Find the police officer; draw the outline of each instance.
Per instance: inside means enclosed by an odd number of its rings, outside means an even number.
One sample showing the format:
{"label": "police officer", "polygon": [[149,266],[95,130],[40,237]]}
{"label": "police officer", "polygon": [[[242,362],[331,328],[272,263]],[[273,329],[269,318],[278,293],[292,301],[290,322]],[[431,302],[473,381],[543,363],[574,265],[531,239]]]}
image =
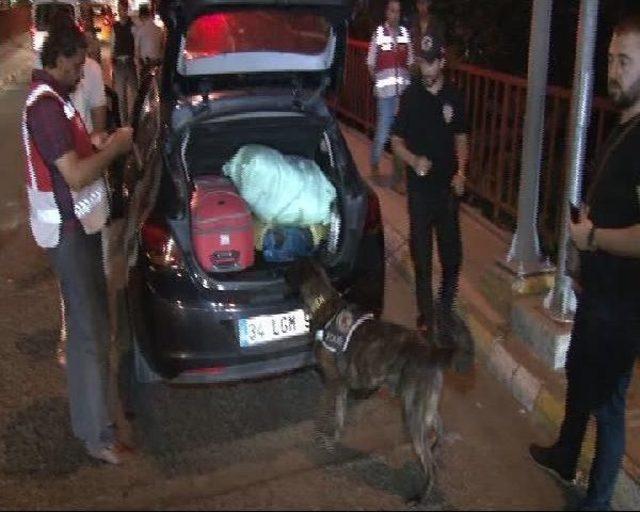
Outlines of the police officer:
{"label": "police officer", "polygon": [[566,364],[567,388],[565,415],[557,441],[550,448],[531,444],[530,453],[534,461],[566,482],[573,481],[589,417],[594,414],[596,422],[596,451],[590,474],[587,494],[577,510],[608,510],[625,448],[625,419],[626,397],[637,353],[640,328],[640,161],[637,156],[640,139],[640,12],[625,18],[616,26],[609,47],[608,90],[613,103],[620,110],[620,119],[596,160],[585,207],[579,221],[570,225],[571,238],[580,252],[580,267],[578,303]]}
{"label": "police officer", "polygon": [[402,97],[399,112],[392,130],[392,145],[394,153],[408,166],[407,176],[408,205],[410,221],[410,239],[415,272],[417,301],[419,313],[416,327],[426,331],[432,323],[434,311],[432,288],[432,256],[433,232],[435,231],[443,274],[440,292],[440,304],[445,312],[451,309],[457,292],[458,280],[462,257],[458,208],[459,198],[463,193],[468,155],[467,129],[463,102],[459,92],[444,79],[445,51],[442,40],[434,35],[427,35],[422,39],[416,58],[421,74],[421,79],[413,82]]}

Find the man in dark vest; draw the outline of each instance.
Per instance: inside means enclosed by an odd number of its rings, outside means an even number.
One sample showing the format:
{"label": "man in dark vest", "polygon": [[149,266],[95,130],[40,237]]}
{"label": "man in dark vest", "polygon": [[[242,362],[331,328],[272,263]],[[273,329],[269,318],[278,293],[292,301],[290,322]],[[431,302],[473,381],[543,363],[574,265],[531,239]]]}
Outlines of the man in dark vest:
{"label": "man in dark vest", "polygon": [[564,419],[556,442],[550,447],[531,445],[530,453],[535,462],[565,482],[573,482],[589,418],[593,415],[596,421],[596,450],[590,473],[587,494],[576,510],[610,510],[612,497],[625,449],[625,422],[626,398],[637,354],[640,328],[640,161],[637,156],[640,139],[640,13],[625,18],[615,27],[609,48],[608,81],[609,96],[620,114],[620,119],[596,160],[585,207],[578,221],[570,224],[571,238],[580,253],[580,262],[578,303],[566,363],[567,389]]}
{"label": "man in dark vest", "polygon": [[133,23],[128,14],[128,5],[125,1],[118,4],[119,20],[113,25],[112,46],[112,55],[114,78],[114,88],[118,98],[120,122],[123,126],[131,123],[131,117],[137,89],[137,79],[134,58],[134,46]]}

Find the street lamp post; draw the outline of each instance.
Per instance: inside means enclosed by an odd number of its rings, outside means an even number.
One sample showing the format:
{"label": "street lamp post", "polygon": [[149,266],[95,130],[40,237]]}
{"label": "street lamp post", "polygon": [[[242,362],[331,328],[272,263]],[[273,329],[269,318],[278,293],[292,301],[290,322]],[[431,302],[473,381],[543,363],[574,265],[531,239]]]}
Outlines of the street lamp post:
{"label": "street lamp post", "polygon": [[533,6],[528,61],[528,80],[520,179],[518,205],[517,226],[507,258],[507,266],[518,275],[534,274],[544,268],[537,229],[539,182],[544,126],[551,16],[553,0],[534,0]]}
{"label": "street lamp post", "polygon": [[579,204],[587,138],[587,132],[591,110],[591,102],[594,73],[593,65],[595,44],[597,34],[598,0],[581,0],[577,39],[577,54],[574,68],[573,87],[570,116],[570,125],[567,135],[567,169],[563,201],[561,208],[559,243],[559,250],[554,287],[544,300],[544,306],[550,316],[556,320],[564,322],[571,321],[575,312],[576,300],[571,283],[571,279],[567,274],[567,258],[569,246],[569,204]]}

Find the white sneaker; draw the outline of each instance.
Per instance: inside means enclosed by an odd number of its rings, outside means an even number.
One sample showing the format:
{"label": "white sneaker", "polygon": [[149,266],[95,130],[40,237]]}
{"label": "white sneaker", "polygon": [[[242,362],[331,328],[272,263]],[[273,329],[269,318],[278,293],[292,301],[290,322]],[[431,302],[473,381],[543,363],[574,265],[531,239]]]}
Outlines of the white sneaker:
{"label": "white sneaker", "polygon": [[122,464],[126,458],[127,454],[133,453],[133,450],[118,442],[114,442],[102,448],[96,450],[90,449],[87,450],[90,456],[94,458],[110,464],[117,465]]}

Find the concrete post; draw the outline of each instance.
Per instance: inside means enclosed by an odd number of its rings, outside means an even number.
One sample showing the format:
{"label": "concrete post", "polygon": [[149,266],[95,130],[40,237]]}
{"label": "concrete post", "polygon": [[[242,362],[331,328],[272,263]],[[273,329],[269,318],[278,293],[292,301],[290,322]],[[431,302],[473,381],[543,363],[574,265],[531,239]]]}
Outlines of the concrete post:
{"label": "concrete post", "polygon": [[507,258],[507,265],[514,273],[524,275],[536,273],[546,267],[542,260],[537,225],[540,164],[541,160],[544,125],[551,15],[553,0],[534,0],[533,4],[528,63],[528,81],[523,146],[521,158],[521,171],[519,187],[517,226]]}
{"label": "concrete post", "polygon": [[567,259],[569,239],[569,203],[579,204],[587,138],[587,131],[590,118],[594,73],[593,65],[595,45],[597,36],[598,0],[581,0],[577,40],[577,53],[575,62],[569,128],[567,135],[567,169],[564,194],[561,207],[562,211],[558,246],[559,250],[554,288],[550,291],[544,302],[545,307],[552,318],[561,321],[571,321],[575,312],[576,300],[571,283],[571,279],[567,274]]}

